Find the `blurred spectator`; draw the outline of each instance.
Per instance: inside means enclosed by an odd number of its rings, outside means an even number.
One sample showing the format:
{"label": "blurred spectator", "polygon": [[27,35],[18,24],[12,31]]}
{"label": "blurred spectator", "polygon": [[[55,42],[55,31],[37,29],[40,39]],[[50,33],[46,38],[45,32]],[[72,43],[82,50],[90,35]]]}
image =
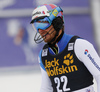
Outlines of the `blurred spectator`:
{"label": "blurred spectator", "polygon": [[34,53],[34,49],[36,46],[32,45],[34,46],[31,46],[30,41],[31,38],[33,38],[29,36],[32,36],[32,32],[31,35],[29,33],[27,29],[27,26],[23,26],[20,22],[21,21],[15,20],[10,20],[8,23],[8,34],[11,38],[12,36],[14,40],[14,44],[18,46],[21,46],[22,50],[23,49],[26,59],[27,63],[30,64],[34,63],[36,60]]}

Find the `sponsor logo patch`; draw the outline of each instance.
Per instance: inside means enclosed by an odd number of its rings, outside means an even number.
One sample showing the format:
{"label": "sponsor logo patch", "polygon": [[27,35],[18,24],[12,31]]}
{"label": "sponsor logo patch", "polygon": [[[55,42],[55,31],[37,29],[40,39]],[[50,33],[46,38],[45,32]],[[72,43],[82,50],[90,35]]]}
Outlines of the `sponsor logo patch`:
{"label": "sponsor logo patch", "polygon": [[75,43],[69,43],[68,46],[68,51],[73,50],[74,44]]}
{"label": "sponsor logo patch", "polygon": [[56,17],[58,13],[58,11],[56,9],[51,13]]}
{"label": "sponsor logo patch", "polygon": [[90,53],[89,55],[89,51],[86,49],[84,52],[85,55],[89,58],[96,68],[100,71],[100,66],[96,63],[94,59],[91,55]]}
{"label": "sponsor logo patch", "polygon": [[42,56],[47,56],[48,50],[49,49],[43,49],[42,54]]}

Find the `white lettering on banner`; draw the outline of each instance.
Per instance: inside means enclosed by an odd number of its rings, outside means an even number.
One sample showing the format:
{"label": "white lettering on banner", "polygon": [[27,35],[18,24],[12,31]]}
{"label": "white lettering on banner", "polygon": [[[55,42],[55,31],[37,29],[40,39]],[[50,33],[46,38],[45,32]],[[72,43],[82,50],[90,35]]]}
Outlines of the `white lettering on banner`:
{"label": "white lettering on banner", "polygon": [[0,9],[5,8],[9,6],[14,5],[15,1],[16,0],[0,0]]}
{"label": "white lettering on banner", "polygon": [[59,3],[63,0],[36,0],[36,5],[39,6],[40,5],[50,3],[48,4],[52,3],[57,4],[61,4]]}

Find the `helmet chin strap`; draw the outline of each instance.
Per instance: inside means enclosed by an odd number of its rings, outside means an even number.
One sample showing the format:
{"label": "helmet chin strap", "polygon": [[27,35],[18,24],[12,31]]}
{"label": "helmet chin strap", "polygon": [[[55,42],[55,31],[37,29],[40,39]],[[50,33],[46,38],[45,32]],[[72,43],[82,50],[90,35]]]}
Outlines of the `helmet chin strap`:
{"label": "helmet chin strap", "polygon": [[[55,45],[56,43],[57,42],[61,39],[64,33],[64,31],[62,31],[62,32],[58,38],[56,37],[58,36],[60,31],[63,26],[61,26],[61,28],[55,30],[56,32],[55,36],[49,43],[48,41],[48,45],[53,44]],[[55,28],[54,27],[54,29],[55,29]],[[57,38],[57,39],[56,40],[56,38]]]}
{"label": "helmet chin strap", "polygon": [[49,44],[53,43],[58,35],[59,33],[57,30],[55,36],[50,42],[47,43]]}
{"label": "helmet chin strap", "polygon": [[[55,45],[57,42],[59,42],[59,41],[62,37],[64,33],[64,31],[63,30],[59,37],[57,39],[56,38],[58,36],[59,32],[58,30],[55,36],[48,44],[49,46]],[[56,41],[55,41],[56,40]]]}

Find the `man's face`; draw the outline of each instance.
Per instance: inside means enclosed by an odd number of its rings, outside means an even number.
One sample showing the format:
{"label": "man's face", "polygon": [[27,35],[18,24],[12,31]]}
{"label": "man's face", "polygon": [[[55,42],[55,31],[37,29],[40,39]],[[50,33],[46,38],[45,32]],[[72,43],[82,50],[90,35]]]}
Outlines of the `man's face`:
{"label": "man's face", "polygon": [[50,27],[44,30],[40,29],[39,30],[40,35],[41,35],[44,40],[44,42],[49,42],[55,37],[56,33],[55,29],[54,28],[52,24]]}

